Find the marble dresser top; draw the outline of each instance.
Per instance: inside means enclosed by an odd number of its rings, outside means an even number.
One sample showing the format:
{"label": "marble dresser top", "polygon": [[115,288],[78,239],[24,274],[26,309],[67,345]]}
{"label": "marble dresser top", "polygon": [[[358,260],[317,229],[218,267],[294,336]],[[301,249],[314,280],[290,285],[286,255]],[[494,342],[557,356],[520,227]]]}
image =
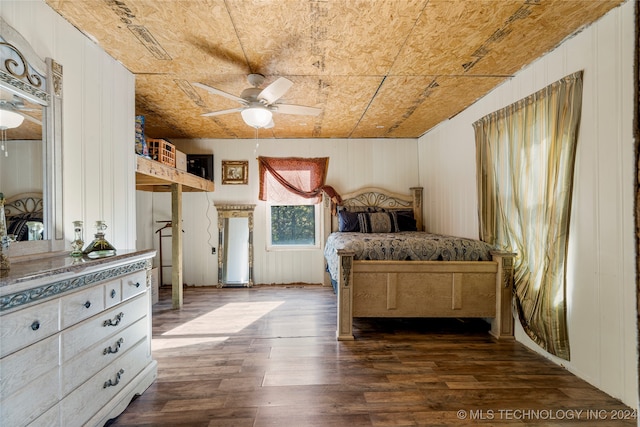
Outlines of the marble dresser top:
{"label": "marble dresser top", "polygon": [[117,254],[113,256],[95,259],[90,259],[85,257],[79,259],[70,257],[68,252],[59,255],[18,262],[12,262],[10,270],[6,271],[4,270],[0,271],[0,294],[4,293],[3,288],[19,284],[24,282],[39,281],[38,279],[45,279],[51,276],[83,274],[86,271],[98,269],[102,266],[114,266],[149,258],[155,256],[156,251],[152,249],[146,250],[118,250]]}

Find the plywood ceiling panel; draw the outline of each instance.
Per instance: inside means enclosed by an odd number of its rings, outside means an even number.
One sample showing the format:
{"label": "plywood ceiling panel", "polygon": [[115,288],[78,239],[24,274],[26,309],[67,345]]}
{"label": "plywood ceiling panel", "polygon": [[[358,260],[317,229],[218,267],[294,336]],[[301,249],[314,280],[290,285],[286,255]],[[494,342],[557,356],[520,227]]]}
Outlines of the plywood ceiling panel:
{"label": "plywood ceiling panel", "polygon": [[249,62],[256,65],[251,71],[279,75],[385,75],[389,70],[396,55],[413,28],[413,24],[424,7],[425,1],[405,0],[399,1],[368,0],[366,1],[229,1],[230,14],[237,29],[239,39],[246,52]]}
{"label": "plywood ceiling panel", "polygon": [[[499,27],[522,6],[523,2],[505,0],[501,2],[480,0],[472,1],[437,0],[429,2],[417,23],[405,47],[394,64],[390,74],[405,75],[453,75],[465,73],[463,65],[473,59],[473,54],[484,40],[490,39]],[[494,70],[494,74],[504,74],[500,71]]]}
{"label": "plywood ceiling panel", "polygon": [[[465,108],[505,79],[500,77],[434,76],[399,76],[387,78],[365,116],[352,136],[360,138],[370,137],[387,138],[404,138],[420,135],[420,131],[426,127],[430,128],[451,117],[451,111],[460,108]],[[398,112],[393,121],[387,119],[386,115],[390,108],[394,108]],[[420,97],[412,96],[416,93],[420,93]]]}
{"label": "plywood ceiling panel", "polygon": [[136,75],[136,114],[145,115],[148,136],[170,138],[253,138],[256,132],[243,122],[239,113],[203,118],[202,113],[239,107],[238,103],[192,85],[197,81],[237,96],[249,86],[246,77],[250,72],[266,75],[263,87],[283,76],[295,84],[279,101],[320,108],[322,112],[317,117],[274,114],[275,128],[259,130],[262,138],[399,138],[420,136],[441,121],[456,114],[522,68],[616,6],[624,0],[382,0],[190,0],[172,1],[136,0],[47,0],[48,4]]}

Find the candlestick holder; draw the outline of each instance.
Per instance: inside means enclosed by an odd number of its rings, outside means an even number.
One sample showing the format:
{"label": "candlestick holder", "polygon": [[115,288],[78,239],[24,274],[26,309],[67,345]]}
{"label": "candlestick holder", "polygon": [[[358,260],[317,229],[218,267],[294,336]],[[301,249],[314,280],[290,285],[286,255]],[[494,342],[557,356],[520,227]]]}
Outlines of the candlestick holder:
{"label": "candlestick holder", "polygon": [[71,243],[72,249],[71,256],[75,258],[83,256],[83,251],[82,249],[84,245],[83,234],[83,221],[73,221],[74,229],[74,239]]}

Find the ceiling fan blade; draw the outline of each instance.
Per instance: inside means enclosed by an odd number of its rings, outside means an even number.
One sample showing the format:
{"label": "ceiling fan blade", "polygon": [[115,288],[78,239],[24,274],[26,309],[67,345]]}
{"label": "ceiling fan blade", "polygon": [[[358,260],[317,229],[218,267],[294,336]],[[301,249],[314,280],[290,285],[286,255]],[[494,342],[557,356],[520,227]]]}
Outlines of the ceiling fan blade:
{"label": "ceiling fan blade", "polygon": [[219,95],[235,101],[240,103],[244,105],[248,104],[246,100],[237,96],[228,93],[212,87],[198,82],[194,82],[193,85],[202,89],[206,90],[211,93]]}
{"label": "ceiling fan blade", "polygon": [[290,89],[293,84],[294,83],[284,77],[280,77],[274,82],[269,85],[261,91],[257,97],[257,99],[262,101],[266,101],[267,105],[272,104],[280,98]]}
{"label": "ceiling fan blade", "polygon": [[288,104],[276,104],[272,106],[275,107],[275,111],[278,113],[287,114],[303,115],[307,115],[316,116],[320,114],[322,110],[319,108],[298,105]]}
{"label": "ceiling fan blade", "polygon": [[236,108],[223,110],[217,111],[201,114],[201,116],[205,117],[209,117],[222,115],[231,113],[240,112],[245,108],[243,107],[238,107]]}
{"label": "ceiling fan blade", "polygon": [[275,125],[273,120],[271,120],[267,125],[263,127],[265,129],[269,129],[274,127]]}

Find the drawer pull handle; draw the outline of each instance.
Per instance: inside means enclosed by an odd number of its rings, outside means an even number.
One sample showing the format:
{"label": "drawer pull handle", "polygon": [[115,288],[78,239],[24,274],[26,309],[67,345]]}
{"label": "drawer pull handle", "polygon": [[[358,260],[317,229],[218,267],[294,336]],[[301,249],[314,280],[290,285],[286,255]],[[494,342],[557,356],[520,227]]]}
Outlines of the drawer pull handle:
{"label": "drawer pull handle", "polygon": [[140,284],[141,283],[137,282],[131,285],[135,286],[137,288],[141,287],[140,286]]}
{"label": "drawer pull handle", "polygon": [[117,326],[120,322],[124,316],[124,314],[125,313],[121,312],[117,315],[116,315],[114,319],[109,319],[104,321],[103,323],[103,327],[112,326]]}
{"label": "drawer pull handle", "polygon": [[40,324],[38,320],[35,320],[31,325],[31,329],[34,331],[36,331],[40,328]]}
{"label": "drawer pull handle", "polygon": [[115,289],[112,289],[110,294],[111,298],[115,298],[116,297],[116,293]]}
{"label": "drawer pull handle", "polygon": [[90,301],[86,301],[84,305],[84,307],[88,309],[89,307],[90,309],[91,303]]}
{"label": "drawer pull handle", "polygon": [[103,388],[105,388],[105,389],[112,386],[116,386],[120,381],[121,377],[124,372],[124,369],[121,369],[117,372],[115,381],[111,379],[110,379],[104,383]]}
{"label": "drawer pull handle", "polygon": [[103,351],[103,355],[112,354],[114,354],[118,352],[120,348],[124,341],[123,338],[120,338],[115,344],[113,348],[110,346],[104,349]]}

